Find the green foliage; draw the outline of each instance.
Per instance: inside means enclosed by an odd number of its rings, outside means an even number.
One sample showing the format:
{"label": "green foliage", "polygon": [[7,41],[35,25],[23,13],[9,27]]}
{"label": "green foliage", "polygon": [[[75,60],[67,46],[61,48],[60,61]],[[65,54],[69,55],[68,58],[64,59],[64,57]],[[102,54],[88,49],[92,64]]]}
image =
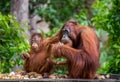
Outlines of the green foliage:
{"label": "green foliage", "polygon": [[50,32],[46,34],[46,37],[49,37],[54,36],[58,31],[59,33],[60,28],[53,28]]}
{"label": "green foliage", "polygon": [[111,46],[109,46],[112,51],[113,51],[112,54],[113,55],[109,62],[109,66],[110,64],[108,71],[108,72],[113,73],[119,73],[120,75],[120,32],[119,34],[120,28],[120,10],[119,5],[120,7],[120,1],[119,0],[117,1],[118,0],[114,1],[116,0],[112,1],[113,3],[113,8],[108,12],[110,12],[108,16],[109,21],[107,25],[107,29],[109,33],[109,45]]}
{"label": "green foliage", "polygon": [[23,31],[23,29],[21,28],[19,23],[14,20],[12,16],[8,15],[2,15],[0,12],[0,72],[6,73],[4,72],[10,72],[15,65],[19,65],[23,62],[20,59],[20,53],[25,51],[28,50],[28,43],[29,42],[25,41],[25,37],[24,37],[21,35]]}
{"label": "green foliage", "polygon": [[68,73],[67,69],[68,71],[67,66],[66,67],[64,66],[65,67],[60,66],[56,66],[55,69],[54,74],[67,74]]}
{"label": "green foliage", "polygon": [[91,26],[91,23],[89,19],[88,18],[88,14],[86,9],[82,9],[84,10],[80,10],[82,11],[73,17],[76,19],[77,19],[78,23],[81,25]]}
{"label": "green foliage", "polygon": [[[53,28],[57,26],[57,28],[60,24],[61,23],[65,22],[70,19],[74,17],[74,15],[78,14],[84,7],[85,9],[85,4],[87,0],[49,0],[47,1],[45,2],[47,3],[43,2],[43,4],[40,4],[42,3],[38,4],[39,2],[38,1],[36,5],[40,5],[36,7],[37,8],[33,10],[35,11],[32,11],[32,14],[38,14],[43,17],[44,17],[45,20],[51,22],[50,27]],[[32,0],[30,0],[31,2],[32,3],[33,3]],[[30,9],[31,12],[32,9]]]}
{"label": "green foliage", "polygon": [[101,28],[105,30],[106,30],[106,26],[108,25],[104,24],[110,20],[107,18],[107,17],[109,13],[110,8],[108,7],[112,5],[111,2],[111,0],[104,0],[100,1],[102,0],[98,0],[92,5],[94,12],[93,13],[95,17],[92,18],[93,22],[94,20],[93,25],[97,27],[95,28]]}
{"label": "green foliage", "polygon": [[96,16],[93,18],[94,24],[94,26],[95,24],[97,28],[101,28],[108,32],[108,42],[106,47],[108,51],[106,54],[108,55],[108,57],[107,61],[102,64],[102,69],[100,70],[101,72],[110,73],[114,73],[118,74],[119,73],[120,75],[120,32],[119,34],[120,26],[120,10],[119,5],[120,7],[120,1],[118,0],[98,0],[93,6],[96,8],[97,12]]}
{"label": "green foliage", "polygon": [[10,4],[11,0],[1,0],[0,3],[0,12],[4,13],[2,14],[6,14],[10,13],[10,6],[11,2]]}

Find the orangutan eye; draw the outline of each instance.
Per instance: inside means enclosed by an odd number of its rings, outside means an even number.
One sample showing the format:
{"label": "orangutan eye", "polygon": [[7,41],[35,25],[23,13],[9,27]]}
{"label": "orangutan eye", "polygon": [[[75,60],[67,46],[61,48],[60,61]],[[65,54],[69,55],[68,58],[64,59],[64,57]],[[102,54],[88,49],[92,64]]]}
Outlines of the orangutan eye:
{"label": "orangutan eye", "polygon": [[70,33],[70,29],[69,26],[65,26],[65,29],[63,29],[63,33],[68,34]]}

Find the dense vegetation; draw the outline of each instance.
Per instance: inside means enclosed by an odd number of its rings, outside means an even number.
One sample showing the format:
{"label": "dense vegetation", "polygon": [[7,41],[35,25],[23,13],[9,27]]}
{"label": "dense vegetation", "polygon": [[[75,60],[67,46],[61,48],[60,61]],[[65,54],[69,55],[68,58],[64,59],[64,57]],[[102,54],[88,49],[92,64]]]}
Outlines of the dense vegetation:
{"label": "dense vegetation", "polygon": [[116,74],[120,73],[120,32],[119,34],[120,30],[120,10],[119,5],[120,7],[120,1],[118,0],[104,0],[102,1],[97,1],[97,4],[95,6],[97,10],[98,8],[97,13],[97,14],[93,19],[96,26],[98,28],[105,30],[107,33],[108,31],[108,40],[106,45],[104,49],[105,49],[106,53],[103,55],[107,55],[106,63],[105,61],[103,64],[103,70],[102,68],[101,72],[108,73],[116,73]]}
{"label": "dense vegetation", "polygon": [[28,43],[25,39],[25,37],[21,35],[23,31],[23,30],[24,29],[20,28],[20,24],[14,20],[12,16],[8,15],[2,15],[0,12],[0,72],[4,72],[3,73],[12,71],[12,69],[13,67],[21,65],[22,63],[20,56],[21,53],[29,49],[29,47]]}

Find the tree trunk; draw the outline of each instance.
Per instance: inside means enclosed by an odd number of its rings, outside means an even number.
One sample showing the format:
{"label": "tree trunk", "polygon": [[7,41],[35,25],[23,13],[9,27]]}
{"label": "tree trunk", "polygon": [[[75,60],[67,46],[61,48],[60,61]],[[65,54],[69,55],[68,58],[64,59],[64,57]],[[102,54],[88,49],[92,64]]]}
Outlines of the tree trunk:
{"label": "tree trunk", "polygon": [[17,21],[20,22],[21,26],[25,31],[26,38],[27,36],[29,40],[29,38],[30,34],[28,30],[29,25],[28,27],[29,19],[28,20],[29,15],[29,11],[28,8],[29,4],[29,0],[11,0],[11,14],[16,17]]}
{"label": "tree trunk", "polygon": [[87,0],[85,6],[87,10],[89,19],[91,19],[93,16],[91,9],[91,5],[93,4],[95,0]]}

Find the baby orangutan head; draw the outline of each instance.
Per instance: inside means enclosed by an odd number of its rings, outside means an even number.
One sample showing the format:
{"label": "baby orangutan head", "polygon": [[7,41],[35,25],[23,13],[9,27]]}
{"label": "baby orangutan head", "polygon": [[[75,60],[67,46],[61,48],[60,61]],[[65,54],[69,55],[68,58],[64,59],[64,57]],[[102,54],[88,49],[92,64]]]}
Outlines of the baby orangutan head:
{"label": "baby orangutan head", "polygon": [[43,38],[41,34],[39,33],[36,33],[32,34],[30,42],[31,46],[31,49],[36,52],[40,49],[41,43],[43,40]]}

